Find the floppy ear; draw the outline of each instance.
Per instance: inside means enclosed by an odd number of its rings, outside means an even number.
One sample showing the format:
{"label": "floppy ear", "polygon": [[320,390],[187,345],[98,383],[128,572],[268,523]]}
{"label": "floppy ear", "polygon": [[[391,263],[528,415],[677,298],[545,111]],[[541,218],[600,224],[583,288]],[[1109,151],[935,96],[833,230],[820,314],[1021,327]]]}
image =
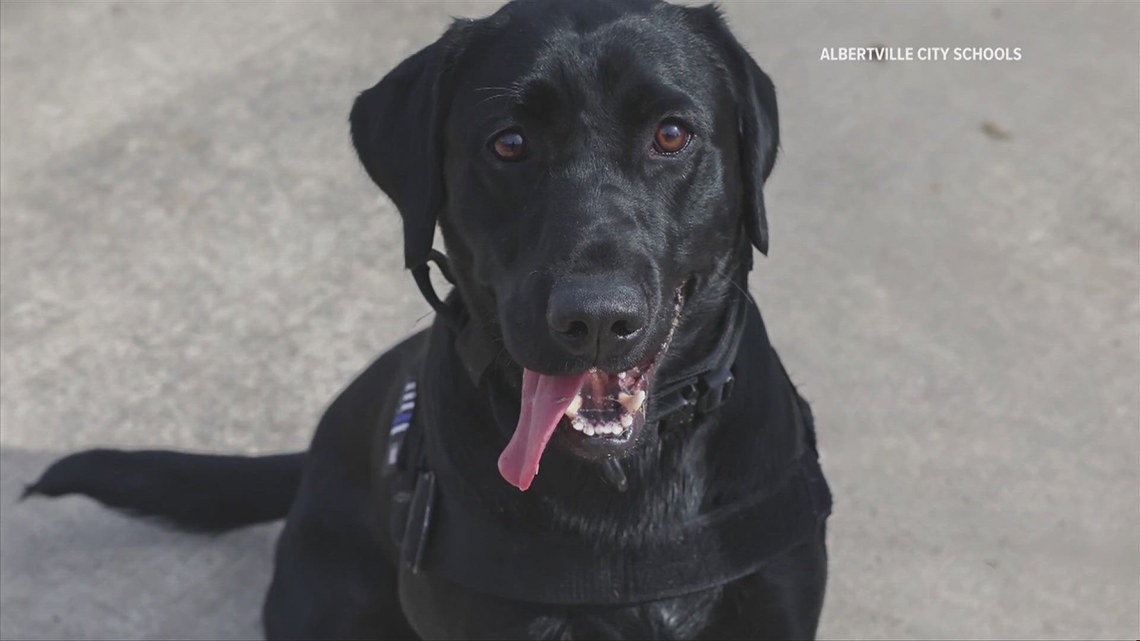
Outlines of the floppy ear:
{"label": "floppy ear", "polygon": [[356,99],[350,115],[351,137],[359,158],[370,177],[396,205],[403,222],[405,266],[411,268],[425,263],[432,246],[437,215],[444,202],[442,127],[446,112],[442,88],[445,65],[456,30],[454,26],[439,40],[404,61]]}
{"label": "floppy ear", "polygon": [[701,30],[721,51],[732,83],[738,109],[738,136],[743,184],[743,212],[745,229],[753,245],[766,256],[768,247],[768,231],[763,193],[763,186],[774,166],[779,142],[778,111],[774,85],[765,72],[761,69],[729,30],[718,9],[712,5],[689,9],[690,15],[696,17]]}

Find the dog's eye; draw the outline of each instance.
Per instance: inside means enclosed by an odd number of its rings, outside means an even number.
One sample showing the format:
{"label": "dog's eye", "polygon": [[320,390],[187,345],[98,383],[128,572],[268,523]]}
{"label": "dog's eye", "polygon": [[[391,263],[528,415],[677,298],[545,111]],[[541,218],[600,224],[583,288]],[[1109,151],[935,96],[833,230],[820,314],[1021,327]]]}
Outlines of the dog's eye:
{"label": "dog's eye", "polygon": [[674,119],[667,119],[659,124],[655,133],[653,147],[659,154],[672,155],[679,153],[689,144],[692,135],[684,125]]}
{"label": "dog's eye", "polygon": [[491,146],[492,150],[499,159],[505,161],[517,161],[524,158],[526,154],[526,142],[522,134],[515,130],[507,130],[497,135],[492,142]]}

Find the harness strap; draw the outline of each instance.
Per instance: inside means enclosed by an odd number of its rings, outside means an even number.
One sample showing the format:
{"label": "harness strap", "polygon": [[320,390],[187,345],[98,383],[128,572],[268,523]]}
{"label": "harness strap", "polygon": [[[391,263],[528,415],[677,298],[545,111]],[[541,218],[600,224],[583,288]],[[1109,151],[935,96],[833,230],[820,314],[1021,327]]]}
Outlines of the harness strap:
{"label": "harness strap", "polygon": [[416,420],[417,383],[413,378],[405,382],[389,431],[385,449],[377,453],[381,458],[379,465],[380,476],[389,483],[389,535],[399,548],[401,560],[417,570],[422,562],[436,494],[434,473],[426,469],[423,433]]}
{"label": "harness strap", "polygon": [[811,425],[804,420],[805,409],[794,389],[790,389],[791,411],[802,450],[791,472],[775,491],[755,495],[700,516],[672,530],[667,538],[628,548],[600,549],[573,535],[514,528],[437,489],[434,473],[427,468],[423,450],[423,431],[413,416],[398,464],[402,473],[392,481],[390,532],[403,560],[414,573],[426,568],[472,590],[509,599],[535,603],[612,605],[645,602],[705,590],[749,575],[776,556],[812,536],[831,511],[832,498],[819,464]]}
{"label": "harness strap", "polygon": [[513,600],[551,604],[615,605],[651,601],[701,591],[728,583],[758,571],[766,562],[816,533],[820,523],[830,512],[830,497],[816,458],[806,457],[776,493],[754,497],[703,516],[676,530],[667,540],[625,549],[592,549],[584,541],[565,535],[516,531],[473,510],[445,494],[440,494],[432,541],[423,562],[434,571],[467,588]]}

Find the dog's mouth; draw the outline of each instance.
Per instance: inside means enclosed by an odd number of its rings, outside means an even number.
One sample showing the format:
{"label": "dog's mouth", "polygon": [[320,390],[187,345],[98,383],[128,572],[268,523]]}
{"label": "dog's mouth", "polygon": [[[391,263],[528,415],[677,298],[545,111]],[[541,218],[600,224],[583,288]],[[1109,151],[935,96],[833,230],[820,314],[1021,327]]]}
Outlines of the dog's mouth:
{"label": "dog's mouth", "polygon": [[505,480],[524,491],[528,489],[537,474],[541,457],[551,437],[559,427],[574,449],[597,455],[613,454],[634,440],[645,422],[647,402],[652,389],[653,376],[667,351],[680,320],[683,303],[683,288],[679,286],[675,292],[673,317],[665,339],[645,362],[628,370],[614,373],[595,368],[573,375],[545,375],[524,368],[522,398],[519,421],[513,436],[499,458],[498,467]]}

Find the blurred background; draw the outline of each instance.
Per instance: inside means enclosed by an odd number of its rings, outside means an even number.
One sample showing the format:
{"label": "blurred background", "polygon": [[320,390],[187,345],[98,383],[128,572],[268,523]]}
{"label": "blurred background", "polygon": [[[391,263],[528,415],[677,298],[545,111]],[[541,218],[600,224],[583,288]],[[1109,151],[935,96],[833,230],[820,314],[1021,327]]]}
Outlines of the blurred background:
{"label": "blurred background", "polygon": [[[725,3],[729,22],[779,89],[783,151],[767,190],[772,245],[751,280],[775,343],[814,409],[836,504],[830,527],[831,581],[820,634],[826,638],[1138,638],[1140,626],[1140,4],[1129,3]],[[438,37],[451,16],[485,16],[498,3],[456,2],[283,3],[2,2],[0,14],[0,635],[6,638],[255,638],[278,525],[209,538],[175,533],[118,516],[79,499],[16,503],[20,491],[53,457],[94,446],[258,453],[303,449],[326,402],[382,349],[430,322],[429,309],[402,268],[398,216],[359,168],[349,145],[346,118],[352,99],[405,56]],[[1021,47],[1018,62],[821,62],[824,47]]]}

